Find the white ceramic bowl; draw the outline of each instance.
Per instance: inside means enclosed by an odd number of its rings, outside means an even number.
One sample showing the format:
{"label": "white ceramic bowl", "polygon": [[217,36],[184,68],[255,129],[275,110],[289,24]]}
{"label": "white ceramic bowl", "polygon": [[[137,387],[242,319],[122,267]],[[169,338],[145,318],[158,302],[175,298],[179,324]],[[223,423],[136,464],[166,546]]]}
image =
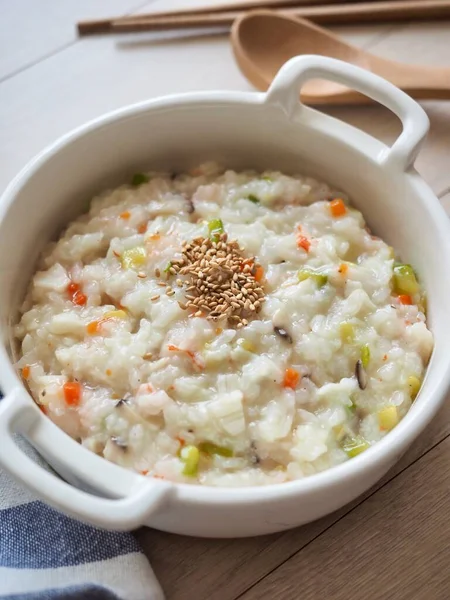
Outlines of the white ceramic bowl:
{"label": "white ceramic bowl", "polygon": [[[372,486],[397,460],[429,422],[444,400],[450,377],[450,355],[446,347],[450,326],[450,280],[442,270],[450,261],[450,226],[439,201],[411,166],[429,127],[428,119],[419,105],[395,87],[365,70],[323,57],[305,56],[292,59],[281,69],[268,93],[197,93],[149,101],[109,114],[65,136],[33,160],[8,187],[0,202],[0,308],[1,314],[0,385],[6,396],[0,403],[0,465],[53,506],[77,518],[106,528],[129,529],[142,525],[189,535],[233,537],[263,534],[286,529],[314,520],[344,505]],[[403,421],[377,445],[350,461],[309,478],[275,486],[229,489],[174,484],[143,477],[106,461],[78,445],[38,410],[17,374],[12,357],[11,325],[38,255],[45,243],[82,210],[86,200],[103,188],[123,182],[131,172],[150,167],[182,171],[212,158],[232,168],[276,168],[288,172],[300,171],[317,176],[348,192],[375,232],[400,252],[403,259],[415,265],[429,296],[429,320],[435,336],[435,348],[420,395]],[[298,91],[306,80],[319,77],[348,85],[390,108],[402,120],[403,132],[391,148],[357,129],[300,104]],[[13,439],[14,432],[23,434],[68,483],[41,469],[20,450]]]}

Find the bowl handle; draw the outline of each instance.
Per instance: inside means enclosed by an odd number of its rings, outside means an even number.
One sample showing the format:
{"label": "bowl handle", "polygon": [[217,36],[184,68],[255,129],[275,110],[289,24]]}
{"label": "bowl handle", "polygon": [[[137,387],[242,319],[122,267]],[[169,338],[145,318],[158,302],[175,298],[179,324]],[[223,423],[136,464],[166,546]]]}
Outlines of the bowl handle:
{"label": "bowl handle", "polygon": [[429,129],[429,120],[425,112],[420,105],[404,92],[386,80],[364,69],[343,61],[322,56],[312,55],[305,55],[292,58],[283,66],[275,77],[266,95],[266,103],[280,105],[290,118],[305,106],[299,101],[299,92],[305,82],[311,79],[325,79],[350,87],[387,107],[401,120],[403,127],[402,132],[391,148],[386,147],[375,159],[384,166],[398,170],[405,171],[412,167],[422,143]]}
{"label": "bowl handle", "polygon": [[[130,493],[126,497],[115,499],[102,498],[80,490],[67,483],[35,462],[19,448],[13,438],[13,434],[18,433],[24,435],[28,441],[50,455],[55,454],[55,447],[45,447],[45,438],[36,434],[40,419],[44,418],[37,407],[30,404],[25,391],[18,387],[0,401],[0,465],[19,481],[24,483],[39,496],[54,507],[75,518],[105,529],[122,530],[134,529],[146,523],[148,519],[167,499],[173,487],[163,482],[155,482],[136,476],[136,483],[131,486]],[[35,440],[39,437],[39,443]]]}

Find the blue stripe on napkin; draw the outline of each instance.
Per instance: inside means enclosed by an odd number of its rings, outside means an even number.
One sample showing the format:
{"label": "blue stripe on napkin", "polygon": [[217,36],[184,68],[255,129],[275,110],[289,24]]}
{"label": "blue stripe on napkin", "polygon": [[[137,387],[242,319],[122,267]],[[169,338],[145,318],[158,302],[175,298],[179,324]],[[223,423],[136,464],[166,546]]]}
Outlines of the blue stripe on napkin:
{"label": "blue stripe on napkin", "polygon": [[109,590],[98,586],[85,585],[81,586],[73,586],[65,588],[61,590],[56,589],[52,590],[45,590],[41,592],[23,595],[23,594],[4,597],[4,600],[121,600],[118,596]]}
{"label": "blue stripe on napkin", "polygon": [[[135,538],[129,535],[97,529],[72,519],[40,502],[37,501],[0,511],[0,566],[19,568],[37,568],[42,569],[63,567],[107,559],[140,550]],[[65,543],[67,537],[78,540],[76,546],[68,548]],[[60,535],[63,530],[64,536]],[[51,528],[47,527],[51,523]]]}

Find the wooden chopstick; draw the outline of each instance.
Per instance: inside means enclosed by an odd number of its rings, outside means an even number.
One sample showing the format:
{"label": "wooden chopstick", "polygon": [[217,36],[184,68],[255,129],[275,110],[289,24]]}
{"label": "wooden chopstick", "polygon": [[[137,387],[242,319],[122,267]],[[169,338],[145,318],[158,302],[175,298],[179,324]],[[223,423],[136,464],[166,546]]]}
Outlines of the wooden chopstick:
{"label": "wooden chopstick", "polygon": [[[344,4],[280,9],[276,12],[310,19],[315,22],[328,24],[374,22],[400,20],[442,18],[450,18],[450,0],[378,0],[356,4],[350,3]],[[99,33],[120,33],[195,28],[206,28],[219,26],[228,27],[232,25],[233,21],[245,12],[240,10],[224,12],[166,16],[142,15],[98,22],[94,27],[90,21],[88,25],[80,23],[78,27],[80,35]]]}
{"label": "wooden chopstick", "polygon": [[260,9],[282,8],[317,5],[341,4],[345,2],[357,2],[360,0],[242,0],[235,2],[228,2],[210,5],[196,6],[185,9],[177,9],[170,11],[160,11],[152,13],[130,15],[122,17],[115,17],[106,19],[90,20],[81,21],[77,24],[79,33],[84,34],[104,32],[110,27],[113,22],[118,22],[133,21],[142,19],[168,17],[177,17],[239,11],[243,10]]}

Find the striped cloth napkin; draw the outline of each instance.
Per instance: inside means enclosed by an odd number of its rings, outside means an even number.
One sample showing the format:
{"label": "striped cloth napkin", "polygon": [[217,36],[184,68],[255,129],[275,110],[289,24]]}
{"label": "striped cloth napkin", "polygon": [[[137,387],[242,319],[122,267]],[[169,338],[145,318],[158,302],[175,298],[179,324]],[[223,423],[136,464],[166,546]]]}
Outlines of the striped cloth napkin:
{"label": "striped cloth napkin", "polygon": [[[62,514],[39,501],[6,474],[0,470],[0,600],[164,600],[164,595],[146,558],[132,534],[106,531],[81,523]],[[28,444],[19,439],[20,445],[39,463],[44,466],[41,459]]]}

